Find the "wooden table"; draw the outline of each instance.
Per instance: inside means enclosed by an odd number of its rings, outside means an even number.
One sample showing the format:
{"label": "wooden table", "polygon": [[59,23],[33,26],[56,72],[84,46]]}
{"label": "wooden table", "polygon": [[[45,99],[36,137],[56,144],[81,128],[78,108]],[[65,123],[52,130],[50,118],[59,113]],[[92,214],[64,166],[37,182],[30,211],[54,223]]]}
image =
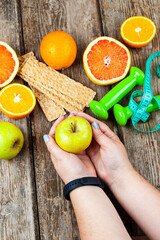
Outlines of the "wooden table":
{"label": "wooden table", "polygon": [[[84,0],[6,0],[0,0],[0,39],[11,45],[16,51],[18,55],[33,51],[39,60],[41,60],[39,48],[42,37],[49,32],[56,30],[64,30],[73,36],[78,46],[78,53],[75,63],[68,69],[64,71],[65,74],[74,79],[93,89],[97,92],[96,99],[100,99],[113,86],[100,86],[96,85],[89,80],[84,71],[82,61],[82,56],[85,49],[89,42],[99,36],[104,35],[116,38],[121,41],[120,32],[120,27],[123,21],[127,18],[134,15],[143,15],[152,19],[155,23],[157,27],[157,35],[149,45],[141,49],[130,49],[132,57],[132,65],[136,66],[145,71],[145,63],[150,54],[159,50],[159,25],[160,19],[159,4],[159,0]],[[71,204],[63,199],[63,185],[56,173],[51,162],[49,154],[43,141],[42,136],[48,132],[52,124],[47,121],[38,104],[31,115],[26,118],[19,120],[13,120],[9,119],[1,113],[1,121],[8,121],[13,123],[20,127],[24,134],[25,138],[25,142],[24,147],[18,157],[11,161],[0,160],[0,240],[53,240],[75,240],[80,239],[77,224]],[[160,137],[159,132],[148,134],[140,133],[134,130],[130,121],[126,127],[121,127],[116,124],[111,111],[110,118],[106,122],[119,136],[127,149],[130,160],[137,171],[156,187],[160,190]],[[147,239],[137,226],[118,204],[110,192],[106,188],[106,192],[111,198],[118,210],[131,236],[135,239]],[[153,61],[152,85],[154,94],[160,94],[159,86],[155,74],[156,67],[158,63],[157,59]],[[141,127],[146,130],[152,128],[158,123],[159,117],[159,113],[155,113],[149,122]],[[127,105],[130,95],[127,95],[121,102],[124,106]],[[24,83],[18,76],[14,81]],[[85,112],[92,114],[88,108]]]}

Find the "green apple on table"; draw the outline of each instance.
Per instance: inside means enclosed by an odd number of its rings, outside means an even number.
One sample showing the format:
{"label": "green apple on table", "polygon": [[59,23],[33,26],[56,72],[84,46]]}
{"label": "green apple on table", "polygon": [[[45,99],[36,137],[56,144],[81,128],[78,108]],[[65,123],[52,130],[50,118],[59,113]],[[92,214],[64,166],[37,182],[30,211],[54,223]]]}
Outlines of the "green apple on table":
{"label": "green apple on table", "polygon": [[24,137],[21,131],[18,127],[11,123],[7,122],[0,122],[0,159],[11,159],[15,157],[21,150],[23,146],[24,141]]}
{"label": "green apple on table", "polygon": [[90,123],[85,119],[81,117],[73,116],[75,117],[70,117],[62,121],[57,127],[55,133],[55,139],[57,144],[64,150],[68,152],[74,153],[78,153],[85,150],[87,148],[88,148],[92,140],[92,129]]}

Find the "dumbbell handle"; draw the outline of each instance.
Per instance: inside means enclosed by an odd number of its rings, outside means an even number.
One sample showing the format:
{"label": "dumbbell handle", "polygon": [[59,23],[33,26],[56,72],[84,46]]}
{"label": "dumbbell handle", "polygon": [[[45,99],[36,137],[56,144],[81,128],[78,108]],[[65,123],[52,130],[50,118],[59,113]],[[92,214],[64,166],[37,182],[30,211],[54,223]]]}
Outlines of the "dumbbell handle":
{"label": "dumbbell handle", "polygon": [[135,73],[135,77],[132,75],[130,75],[127,77],[113,88],[100,100],[100,103],[104,105],[106,110],[109,110],[112,106],[113,108],[114,104],[118,102],[128,93],[137,85],[143,85],[144,81],[139,81]]}
{"label": "dumbbell handle", "polygon": [[[124,126],[126,125],[128,119],[132,117],[133,113],[132,112],[129,108],[129,106],[123,107],[119,104],[116,104],[114,107],[113,112],[114,110],[114,115],[116,120],[119,125]],[[158,104],[154,98],[152,98],[152,100],[148,107],[146,111],[148,112],[152,112],[158,110],[159,108]],[[158,98],[160,101],[160,95],[157,95],[156,98]],[[139,104],[140,104],[140,100],[139,102],[136,103]]]}
{"label": "dumbbell handle", "polygon": [[143,72],[138,68],[134,67],[131,67],[130,71],[130,75],[124,79],[108,92],[99,102],[94,100],[90,102],[89,106],[90,106],[91,111],[99,118],[105,120],[108,118],[108,110],[112,107],[118,102],[127,94],[137,85],[138,85],[142,86],[144,83],[145,76]]}

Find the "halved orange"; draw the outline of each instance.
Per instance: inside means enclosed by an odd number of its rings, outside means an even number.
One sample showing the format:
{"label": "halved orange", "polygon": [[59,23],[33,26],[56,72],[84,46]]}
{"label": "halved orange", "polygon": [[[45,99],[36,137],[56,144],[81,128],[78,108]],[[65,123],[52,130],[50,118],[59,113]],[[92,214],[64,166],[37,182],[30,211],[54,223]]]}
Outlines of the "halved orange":
{"label": "halved orange", "polygon": [[150,19],[146,17],[142,16],[134,16],[125,20],[121,26],[120,32],[121,32],[122,39],[123,39],[125,43],[132,47],[139,48],[143,47],[149,44],[154,37],[156,33],[156,27],[153,21]]}
{"label": "halved orange", "polygon": [[11,82],[14,78],[17,73],[19,66],[19,61],[17,56],[15,52],[7,43],[0,41],[0,88],[4,87],[5,86]]}
{"label": "halved orange", "polygon": [[23,118],[30,114],[34,108],[36,104],[36,99],[34,94],[31,89],[26,86],[21,84],[15,83],[16,84],[11,84],[2,89],[0,93],[0,109],[4,114],[10,118],[17,119]]}
{"label": "halved orange", "polygon": [[122,43],[115,39],[110,37],[102,36],[104,37],[101,37],[97,38],[90,43],[86,49],[83,56],[83,62],[86,73],[90,79],[90,80],[99,85],[107,85],[112,84],[119,81],[125,77],[130,67],[131,62],[131,58],[130,53],[126,46],[125,47]]}

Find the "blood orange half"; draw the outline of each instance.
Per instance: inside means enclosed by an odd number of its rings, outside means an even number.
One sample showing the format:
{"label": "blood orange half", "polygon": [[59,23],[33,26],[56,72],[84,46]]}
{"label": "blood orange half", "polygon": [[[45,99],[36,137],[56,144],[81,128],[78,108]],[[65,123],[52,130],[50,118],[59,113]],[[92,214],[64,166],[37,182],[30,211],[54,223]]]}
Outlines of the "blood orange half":
{"label": "blood orange half", "polygon": [[15,52],[7,43],[0,41],[0,88],[4,87],[5,86],[11,82],[14,78],[17,73],[19,66],[19,61],[17,56]]}
{"label": "blood orange half", "polygon": [[105,37],[101,37],[97,38],[90,43],[86,49],[83,56],[83,62],[86,73],[90,79],[92,81],[97,84],[102,85],[108,85],[119,81],[125,77],[129,70],[131,62],[131,58],[130,53],[127,47],[125,46],[120,42],[110,37],[109,37],[103,36]]}

